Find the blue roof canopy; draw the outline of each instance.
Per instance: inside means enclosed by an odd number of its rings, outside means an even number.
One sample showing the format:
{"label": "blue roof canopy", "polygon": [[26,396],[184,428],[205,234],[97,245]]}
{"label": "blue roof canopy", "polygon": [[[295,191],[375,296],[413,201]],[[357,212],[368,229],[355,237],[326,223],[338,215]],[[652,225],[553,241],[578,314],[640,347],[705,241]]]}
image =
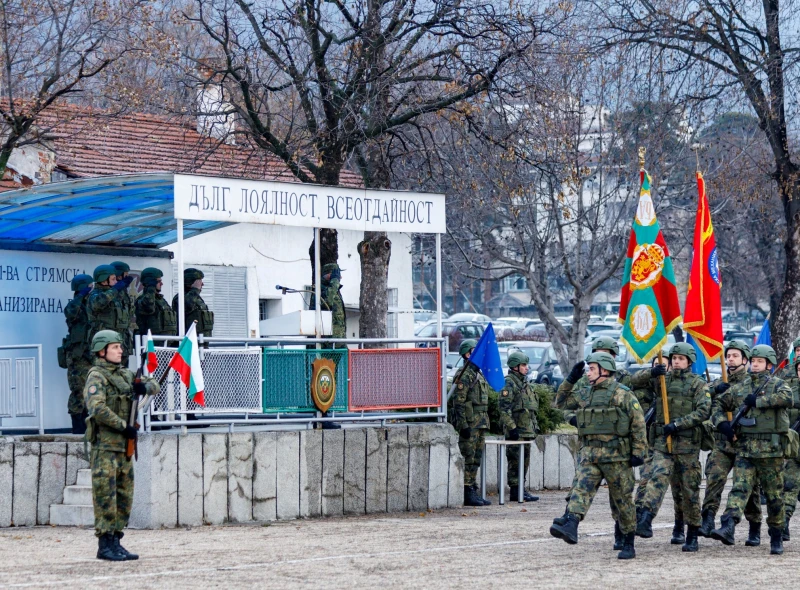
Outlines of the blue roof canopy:
{"label": "blue roof canopy", "polygon": [[[160,248],[177,242],[177,225],[174,216],[174,194],[173,173],[99,177],[40,185],[31,188],[0,193],[0,243],[29,244],[70,244],[141,248]],[[184,239],[228,225],[222,222],[200,221],[184,221]]]}

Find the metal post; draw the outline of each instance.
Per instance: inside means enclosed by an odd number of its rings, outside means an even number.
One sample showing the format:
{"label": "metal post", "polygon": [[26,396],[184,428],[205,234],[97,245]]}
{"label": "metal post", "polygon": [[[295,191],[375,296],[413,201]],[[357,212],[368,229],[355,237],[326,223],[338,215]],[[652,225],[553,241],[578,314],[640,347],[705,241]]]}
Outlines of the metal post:
{"label": "metal post", "polygon": [[497,460],[498,472],[497,476],[499,500],[499,505],[503,505],[505,503],[504,492],[504,476],[503,461],[506,454],[502,452],[505,445],[499,444],[498,443],[497,448],[498,455]]}
{"label": "metal post", "polygon": [[[314,228],[314,242],[315,246],[314,251],[315,269],[314,273],[315,305],[315,333],[317,339],[323,336],[323,328],[321,314],[321,274],[320,261],[321,257],[320,253],[321,249],[320,240],[320,228]],[[321,349],[321,343],[317,343],[316,348]]]}
{"label": "metal post", "polygon": [[481,474],[481,497],[484,501],[486,498],[486,461],[485,461],[487,449],[485,442],[484,442],[480,468]]}
{"label": "metal post", "polygon": [[185,317],[184,274],[183,276],[184,265],[183,230],[183,219],[177,219],[177,232],[178,254],[178,294],[178,323],[179,335],[182,336],[186,334]]}
{"label": "metal post", "polygon": [[519,479],[518,482],[518,503],[524,503],[524,469],[525,465],[524,456],[524,444],[517,445],[519,452],[519,471],[518,475]]}
{"label": "metal post", "polygon": [[[436,295],[437,317],[437,338],[442,338],[442,276],[441,253],[441,234],[437,233],[435,236],[436,246]],[[442,391],[441,402],[441,412],[445,414],[443,421],[446,421],[447,403],[447,368],[446,357],[448,350],[447,343],[443,341],[440,345],[440,364],[442,372],[442,382],[441,387]]]}
{"label": "metal post", "polygon": [[44,411],[43,388],[43,363],[42,344],[38,344],[37,347],[39,374],[38,400],[39,404],[39,434],[44,435],[44,417],[43,415]]}

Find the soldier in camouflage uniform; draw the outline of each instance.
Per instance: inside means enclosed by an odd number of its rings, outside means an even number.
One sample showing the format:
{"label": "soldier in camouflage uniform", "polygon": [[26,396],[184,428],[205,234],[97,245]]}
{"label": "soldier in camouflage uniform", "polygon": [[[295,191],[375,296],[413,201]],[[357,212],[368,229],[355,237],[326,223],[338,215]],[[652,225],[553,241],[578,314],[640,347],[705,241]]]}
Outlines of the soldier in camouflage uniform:
{"label": "soldier in camouflage uniform", "polygon": [[[797,378],[794,369],[794,363],[789,363],[777,376],[786,381]],[[792,346],[792,350],[794,355],[794,359],[800,358],[800,338],[798,338],[793,341]]]}
{"label": "soldier in camouflage uniform", "polygon": [[[786,459],[784,474],[785,525],[783,531],[783,541],[790,541],[789,522],[796,508],[800,486],[800,458],[795,457]],[[794,372],[794,376],[785,380],[792,390],[792,406],[789,410],[789,426],[794,426],[800,418],[800,356],[795,352],[794,362],[790,365]]]}
{"label": "soldier in camouflage uniform", "polygon": [[[711,396],[705,381],[691,372],[691,366],[696,360],[696,350],[688,343],[676,343],[669,351],[671,369],[665,378],[670,422],[665,421],[665,412],[659,387],[652,387],[644,391],[644,399],[656,405],[656,420],[651,427],[650,434],[654,449],[650,479],[645,490],[644,507],[637,522],[636,535],[645,538],[652,538],[652,520],[657,514],[671,480],[680,486],[683,503],[682,513],[688,525],[683,551],[695,553],[698,549],[698,531],[701,525],[699,489],[702,477],[699,455],[702,438],[702,424],[711,414]],[[650,376],[643,372],[633,377],[634,386],[639,387],[649,382],[663,370],[660,365],[650,370]],[[674,472],[678,476],[676,481],[670,477]]]}
{"label": "soldier in camouflage uniform", "polygon": [[[193,322],[197,320],[196,332],[210,338],[213,334],[214,320],[214,313],[210,310],[201,296],[204,274],[200,269],[188,268],[184,271],[184,286],[185,328],[187,332]],[[176,294],[172,301],[172,308],[174,313],[178,318],[178,295]]]}
{"label": "soldier in camouflage uniform", "polygon": [[[504,386],[498,397],[500,417],[506,438],[512,441],[533,441],[537,435],[538,394],[527,380],[529,357],[519,350],[513,350],[508,354],[507,364],[509,369]],[[510,488],[510,501],[519,501],[519,477],[520,461],[524,461],[522,473],[526,475],[530,462],[530,444],[523,445],[507,445],[506,454],[508,464],[507,477]],[[536,501],[540,498],[527,492],[523,487],[524,501]],[[520,447],[525,448],[521,458]]]}
{"label": "soldier in camouflage uniform", "polygon": [[89,330],[89,324],[86,307],[87,298],[92,289],[93,277],[85,274],[75,275],[71,282],[71,287],[75,295],[64,309],[68,330],[68,334],[64,341],[70,395],[68,401],[68,411],[71,417],[73,434],[83,434],[86,429],[85,419],[87,415],[83,393],[86,380],[92,361],[89,349],[87,337]]}
{"label": "soldier in camouflage uniform", "polygon": [[[736,455],[733,445],[720,432],[714,432],[715,444],[706,461],[706,487],[701,516],[702,520],[700,535],[708,538],[715,527],[715,517],[720,505],[722,494],[735,461]],[[720,380],[715,381],[711,386],[712,396],[712,403],[732,386],[750,378],[747,369],[751,351],[749,345],[739,340],[733,340],[725,348],[726,362],[729,373],[729,383],[725,383]],[[760,490],[757,484],[754,489],[744,509],[744,515],[749,524],[748,540],[744,543],[748,546],[760,546],[761,515]],[[728,413],[728,419],[732,419],[734,413]]]}
{"label": "soldier in camouflage uniform", "polygon": [[[614,377],[617,365],[609,353],[591,353],[587,359],[590,388],[588,395],[582,398],[573,397],[566,405],[567,410],[577,411],[576,420],[581,447],[579,452],[576,483],[571,495],[566,520],[562,525],[557,518],[550,529],[550,534],[574,545],[578,540],[577,531],[579,522],[584,518],[604,477],[619,514],[619,523],[623,536],[623,548],[617,557],[621,559],[635,558],[634,533],[636,522],[632,495],[634,483],[633,467],[642,465],[647,448],[644,420],[640,405],[628,388],[617,383]],[[581,361],[574,366],[570,374],[575,379],[582,373],[585,362]]]}
{"label": "soldier in camouflage uniform", "polygon": [[145,290],[136,300],[135,308],[136,312],[136,321],[138,333],[145,338],[149,330],[153,335],[177,335],[178,330],[177,321],[177,315],[161,293],[163,284],[162,278],[163,274],[161,270],[149,266],[143,270],[140,276],[140,280]]}
{"label": "soldier in camouflage uniform", "polygon": [[88,298],[86,306],[90,327],[88,338],[89,343],[97,332],[104,330],[111,330],[123,335],[123,366],[127,366],[128,358],[132,350],[129,340],[124,337],[129,330],[131,321],[130,310],[125,306],[124,299],[120,294],[125,291],[132,281],[132,277],[126,277],[119,282],[116,277],[116,269],[111,265],[101,265],[95,269],[93,275],[95,286]]}
{"label": "soldier in camouflage uniform", "polygon": [[459,448],[464,459],[464,505],[469,506],[480,506],[491,505],[490,501],[482,499],[477,491],[476,476],[482,460],[485,436],[490,427],[488,408],[488,386],[478,367],[469,361],[471,353],[477,343],[474,339],[468,339],[461,342],[459,352],[464,360],[464,366],[454,379],[454,390],[451,420],[454,428],[459,434]]}
{"label": "soldier in camouflage uniform", "polygon": [[[785,524],[785,517],[783,496],[784,440],[790,427],[787,409],[792,406],[792,391],[783,380],[770,374],[772,368],[777,362],[775,353],[771,346],[757,345],[752,349],[750,362],[751,368],[750,378],[735,384],[715,400],[712,421],[719,431],[731,441],[736,452],[733,479],[733,487],[728,497],[726,509],[721,519],[721,527],[711,532],[711,537],[729,545],[734,545],[735,526],[741,519],[743,510],[753,490],[754,482],[758,480],[767,499],[767,520],[772,554],[783,554],[782,535]],[[748,408],[747,414],[735,432],[728,418],[728,412],[734,413],[743,405]]]}
{"label": "soldier in camouflage uniform", "polygon": [[85,391],[87,406],[89,414],[86,440],[92,444],[90,459],[96,535],[98,539],[98,549],[97,558],[112,561],[136,560],[138,556],[127,551],[119,544],[130,515],[134,490],[133,461],[125,456],[126,442],[136,437],[136,429],[128,423],[133,395],[157,394],[159,390],[158,381],[145,377],[137,383],[134,373],[121,365],[123,350],[123,339],[118,333],[103,329],[92,338],[91,351],[95,354],[94,365],[88,375]]}
{"label": "soldier in camouflage uniform", "polygon": [[127,355],[123,358],[123,365],[127,366],[127,361],[128,355],[132,353],[134,347],[133,334],[136,330],[135,315],[135,298],[130,294],[129,287],[133,280],[133,277],[129,275],[130,268],[127,263],[120,261],[116,261],[111,263],[116,272],[117,283],[124,282],[125,288],[117,292],[122,307],[129,320],[129,326],[125,330],[120,332],[124,339],[124,347]]}
{"label": "soldier in camouflage uniform", "polygon": [[[343,299],[341,293],[341,271],[337,263],[330,263],[324,265],[321,270],[321,284],[320,288],[321,296],[321,310],[327,310],[332,312],[332,337],[337,338],[346,338],[346,317]],[[314,293],[311,298],[309,308],[314,310],[316,306]]]}

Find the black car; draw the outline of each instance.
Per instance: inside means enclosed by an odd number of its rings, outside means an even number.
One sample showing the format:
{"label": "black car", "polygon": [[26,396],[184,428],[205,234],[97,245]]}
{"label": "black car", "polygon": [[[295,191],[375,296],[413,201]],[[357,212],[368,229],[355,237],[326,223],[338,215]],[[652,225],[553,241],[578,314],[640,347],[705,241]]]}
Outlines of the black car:
{"label": "black car", "polygon": [[[484,327],[482,324],[473,322],[442,322],[442,336],[448,338],[448,350],[457,352],[460,344],[465,339],[473,339],[478,340],[482,335],[484,331]],[[422,329],[416,336],[418,338],[435,338],[437,334],[437,324],[433,323]],[[419,348],[430,348],[435,347],[435,343],[421,342],[416,345]]]}

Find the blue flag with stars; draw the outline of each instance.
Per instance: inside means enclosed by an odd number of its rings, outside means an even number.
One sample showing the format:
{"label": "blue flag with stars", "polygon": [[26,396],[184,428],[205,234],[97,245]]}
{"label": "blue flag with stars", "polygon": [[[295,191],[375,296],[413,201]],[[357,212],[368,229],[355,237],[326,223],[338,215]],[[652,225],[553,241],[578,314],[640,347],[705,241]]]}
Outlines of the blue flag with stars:
{"label": "blue flag with stars", "polygon": [[766,344],[771,346],[771,333],[769,319],[768,317],[765,321],[757,339],[756,345]]}
{"label": "blue flag with stars", "polygon": [[505,380],[502,368],[499,351],[493,326],[489,323],[480,339],[470,355],[470,361],[480,369],[486,380],[493,389],[497,391],[501,390],[505,384]]}

